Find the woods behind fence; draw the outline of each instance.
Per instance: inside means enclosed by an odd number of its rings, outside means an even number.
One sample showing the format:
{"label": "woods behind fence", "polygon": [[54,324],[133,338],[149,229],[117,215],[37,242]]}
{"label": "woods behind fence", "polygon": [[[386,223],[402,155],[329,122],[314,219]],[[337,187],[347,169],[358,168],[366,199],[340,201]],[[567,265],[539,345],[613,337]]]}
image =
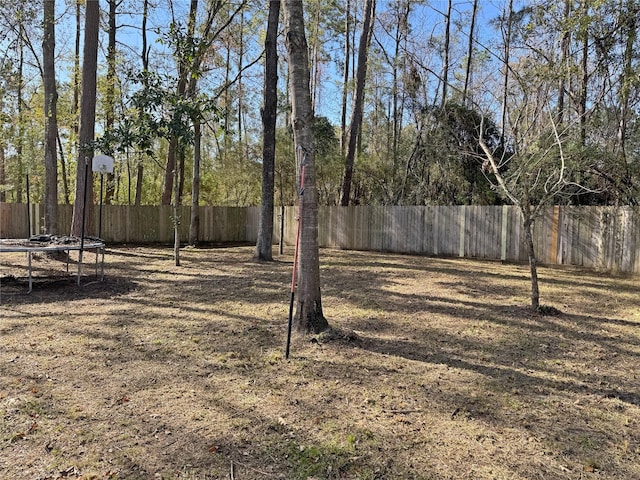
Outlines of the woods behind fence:
{"label": "woods behind fence", "polygon": [[[355,206],[351,207],[321,207],[319,211],[319,243],[321,247],[392,252],[439,256],[454,256],[520,262],[527,261],[522,222],[517,208],[510,206]],[[557,206],[547,208],[536,221],[534,229],[534,242],[539,262],[550,265],[574,265],[621,273],[640,273],[640,207],[585,207]],[[174,223],[172,208],[168,206],[124,206],[104,205],[102,216],[102,236],[107,243],[172,243]],[[206,243],[255,242],[258,236],[259,207],[206,207],[200,207],[200,241]],[[26,204],[2,204],[0,208],[0,238],[26,238],[29,229]],[[298,207],[286,207],[284,217],[284,244],[292,244],[295,238]],[[43,205],[30,205],[31,234],[42,233]],[[59,205],[58,222],[62,233],[69,233],[72,211],[70,205]],[[191,207],[180,207],[178,220],[181,238],[187,240]],[[279,242],[280,215],[275,218],[275,242]],[[97,234],[97,213],[88,230],[89,234]]]}

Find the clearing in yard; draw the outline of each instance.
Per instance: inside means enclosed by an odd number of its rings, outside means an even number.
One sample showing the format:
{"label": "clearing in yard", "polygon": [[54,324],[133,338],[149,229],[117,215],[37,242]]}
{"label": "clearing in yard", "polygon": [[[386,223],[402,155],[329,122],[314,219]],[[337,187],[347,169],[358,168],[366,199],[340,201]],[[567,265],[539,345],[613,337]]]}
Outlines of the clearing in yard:
{"label": "clearing in yard", "polygon": [[36,280],[32,294],[25,295],[24,257],[8,255],[0,258],[0,478],[5,479],[345,479],[640,479],[640,298],[637,278],[604,275],[577,269],[540,268],[541,301],[554,315],[540,315],[529,310],[528,266],[489,262],[332,250],[321,250],[321,275],[324,312],[334,330],[314,337],[294,336],[289,362],[284,360],[292,256],[268,264],[252,261],[253,248],[184,249],[180,267],[174,267],[171,248],[116,247],[107,249],[104,281],[76,287],[74,277],[63,277],[64,264],[48,257],[38,260],[33,276],[56,270],[61,277]]}

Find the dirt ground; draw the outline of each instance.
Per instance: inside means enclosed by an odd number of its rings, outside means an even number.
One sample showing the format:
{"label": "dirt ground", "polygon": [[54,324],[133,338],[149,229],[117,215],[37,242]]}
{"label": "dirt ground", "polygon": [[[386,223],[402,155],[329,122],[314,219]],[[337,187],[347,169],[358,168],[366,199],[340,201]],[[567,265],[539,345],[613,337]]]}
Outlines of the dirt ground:
{"label": "dirt ground", "polygon": [[289,361],[284,359],[292,252],[273,263],[254,262],[251,247],[182,250],[182,266],[174,267],[170,248],[116,247],[107,249],[104,283],[90,276],[76,287],[73,263],[67,275],[64,262],[41,257],[34,262],[36,280],[32,294],[26,295],[26,260],[22,254],[0,255],[0,479],[9,479],[425,479],[640,479],[640,298],[637,278],[607,276],[576,269],[540,269],[542,303],[558,310],[554,315],[539,315],[528,310],[528,267],[488,262],[328,250],[321,250],[323,309],[334,331],[314,337],[294,337]]}

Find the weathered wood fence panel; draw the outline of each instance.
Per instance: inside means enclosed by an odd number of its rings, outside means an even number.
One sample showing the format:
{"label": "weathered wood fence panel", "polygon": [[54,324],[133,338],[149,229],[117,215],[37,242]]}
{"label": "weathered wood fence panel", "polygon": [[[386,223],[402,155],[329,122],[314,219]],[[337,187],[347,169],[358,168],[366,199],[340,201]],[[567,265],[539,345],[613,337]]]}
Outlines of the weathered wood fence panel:
{"label": "weathered wood fence panel", "polygon": [[[349,207],[320,207],[318,239],[321,247],[395,252],[439,256],[452,256],[522,262],[527,260],[521,216],[517,208],[510,206],[414,206],[410,207],[353,206]],[[558,206],[545,209],[534,224],[534,244],[539,262],[546,264],[575,265],[616,272],[640,273],[640,207],[588,207]],[[108,243],[173,243],[173,209],[169,206],[125,206],[103,205],[102,236]],[[257,240],[260,208],[220,207],[202,206],[200,210],[200,242],[253,242]],[[0,204],[0,238],[24,238],[28,235],[27,206],[23,204]],[[284,215],[284,243],[291,245],[296,241],[298,207],[286,207]],[[30,205],[31,234],[43,233],[42,205]],[[68,233],[71,225],[72,209],[71,205],[60,205],[58,209],[59,232]],[[191,207],[179,208],[179,229],[182,242],[187,242]],[[280,215],[274,217],[274,241],[279,243]],[[94,222],[86,231],[97,234],[98,212],[96,207]]]}

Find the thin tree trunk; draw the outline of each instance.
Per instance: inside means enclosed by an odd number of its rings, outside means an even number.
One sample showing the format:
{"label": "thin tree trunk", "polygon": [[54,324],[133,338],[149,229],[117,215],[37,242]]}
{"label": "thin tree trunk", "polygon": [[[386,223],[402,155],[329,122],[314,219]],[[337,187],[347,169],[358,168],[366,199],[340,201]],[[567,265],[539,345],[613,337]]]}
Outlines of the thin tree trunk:
{"label": "thin tree trunk", "polygon": [[[4,142],[0,138],[0,185],[4,185],[6,182],[6,173],[5,146]],[[6,193],[4,189],[0,189],[0,202],[6,202]]]}
{"label": "thin tree trunk", "polygon": [[[149,52],[147,48],[147,24],[149,0],[144,0],[143,5],[143,10],[141,30],[142,39],[141,52],[141,59],[144,73],[148,71]],[[144,173],[144,153],[138,151],[136,166],[136,178],[135,199],[134,201],[137,206],[141,205],[142,200],[142,196]]]}
{"label": "thin tree trunk", "polygon": [[463,104],[467,104],[466,103],[468,92],[469,85],[471,77],[472,70],[473,48],[474,39],[475,31],[475,25],[477,14],[478,0],[474,0],[472,9],[472,13],[467,52],[467,57],[465,79],[463,91],[463,96],[462,100]]}
{"label": "thin tree trunk", "polygon": [[452,0],[448,0],[448,5],[445,26],[445,37],[442,80],[443,85],[442,92],[441,106],[443,109],[447,101],[449,74],[450,40],[451,22],[452,4]]}
{"label": "thin tree trunk", "polygon": [[280,0],[272,0],[269,5],[269,13],[267,29],[265,40],[265,76],[264,107],[262,112],[263,134],[263,154],[262,177],[261,206],[259,229],[255,257],[260,260],[269,261],[273,260],[274,193],[274,181],[277,109],[277,83],[278,79],[277,70],[278,63],[277,48],[277,36],[280,8]]}
{"label": "thin tree trunk", "polygon": [[342,90],[341,118],[340,137],[341,156],[344,158],[346,154],[346,127],[347,109],[349,85],[350,73],[350,66],[351,44],[350,40],[351,18],[351,0],[346,0],[345,23],[345,36],[344,59],[343,81]]}
{"label": "thin tree trunk", "polygon": [[193,120],[194,132],[194,157],[193,168],[191,206],[191,211],[189,231],[189,245],[197,246],[199,242],[200,222],[199,199],[200,193],[200,176],[201,154],[201,127],[200,120],[196,118]]}
{"label": "thin tree trunk", "polygon": [[81,69],[80,65],[81,43],[81,10],[82,0],[77,0],[75,5],[76,7],[76,13],[75,18],[76,22],[75,37],[74,63],[73,76],[73,101],[72,108],[73,126],[74,140],[77,141],[79,133],[79,113],[80,97]]}
{"label": "thin tree trunk", "polygon": [[507,118],[507,100],[508,94],[509,72],[509,68],[510,54],[513,7],[513,0],[509,0],[508,11],[506,16],[507,28],[504,39],[504,67],[502,108],[501,117],[501,144],[504,144]]}
{"label": "thin tree trunk", "polygon": [[285,36],[286,44],[289,60],[289,78],[292,106],[292,123],[297,155],[301,165],[300,172],[306,175],[304,183],[305,187],[304,193],[301,197],[302,206],[301,227],[298,300],[295,321],[296,331],[318,333],[327,329],[329,325],[323,313],[321,299],[318,237],[318,215],[317,194],[315,182],[315,155],[313,145],[313,117],[310,94],[308,48],[305,33],[302,0],[284,0]]}
{"label": "thin tree trunk", "polygon": [[65,204],[70,204],[69,189],[69,184],[67,172],[67,162],[65,159],[65,155],[59,132],[58,130],[57,138],[58,150],[60,157],[61,172],[62,178],[63,192]]}
{"label": "thin tree trunk", "polygon": [[[561,45],[560,71],[559,74],[558,97],[558,107],[557,122],[560,127],[564,121],[566,88],[566,84],[568,72],[567,63],[569,56],[569,52],[571,36],[571,32],[569,28],[565,28],[562,38]],[[563,20],[566,24],[569,20],[571,11],[571,0],[565,0]]]}
{"label": "thin tree trunk", "polygon": [[[109,133],[113,131],[115,118],[115,95],[116,71],[116,12],[117,0],[108,0],[109,9],[108,20],[109,27],[108,31],[107,66],[107,71],[105,99],[105,131]],[[107,173],[105,176],[105,189],[104,204],[111,204],[114,196],[115,188],[115,173]],[[113,155],[113,151],[108,151],[107,154]]]}
{"label": "thin tree trunk", "polygon": [[[583,146],[586,144],[586,119],[587,105],[588,83],[589,78],[588,71],[589,36],[588,28],[585,24],[582,29],[582,47],[581,70],[581,85],[580,98],[578,108],[580,131],[580,141]],[[586,18],[589,9],[588,0],[583,0],[583,13]]]}
{"label": "thin tree trunk", "polygon": [[44,16],[43,59],[44,93],[45,135],[45,156],[44,160],[45,172],[44,211],[44,226],[47,233],[58,234],[57,219],[57,205],[58,201],[57,174],[57,96],[55,70],[55,0],[44,1]]}
{"label": "thin tree trunk", "polygon": [[137,162],[136,171],[136,179],[135,198],[134,202],[137,206],[141,205],[142,199],[143,182],[144,174],[144,168],[142,158],[139,158]]}
{"label": "thin tree trunk", "polygon": [[[179,147],[179,140],[174,134],[169,142],[161,200],[161,205],[171,205],[172,191],[178,192],[178,188],[173,188],[174,177],[177,177],[176,171],[176,157]],[[180,61],[178,77],[177,92],[178,97],[184,98],[187,87],[188,68],[184,61]],[[187,35],[189,39],[193,39],[195,28],[198,0],[191,0],[189,17],[187,31]]]}
{"label": "thin tree trunk", "polygon": [[20,33],[18,43],[19,56],[17,76],[17,97],[18,129],[18,142],[16,148],[17,165],[19,174],[16,184],[16,192],[15,201],[22,204],[23,198],[23,176],[25,172],[23,170],[25,166],[23,160],[23,149],[25,133],[24,124],[24,103],[23,98],[24,70],[24,50],[23,37],[24,31],[22,21],[20,24]]}
{"label": "thin tree trunk", "polygon": [[[93,183],[91,173],[85,187],[85,163],[91,162],[93,155],[92,143],[94,139],[96,104],[97,53],[98,47],[99,16],[100,12],[98,0],[88,0],[86,6],[84,30],[85,34],[83,54],[82,79],[82,91],[80,111],[79,140],[79,146],[76,177],[76,192],[74,204],[71,234],[77,236],[81,236],[83,225],[83,219],[86,219],[86,227],[85,234],[91,234],[93,230]],[[86,195],[87,202],[85,211],[84,199]]]}
{"label": "thin tree trunk", "polygon": [[[628,124],[630,115],[630,110],[629,106],[634,74],[633,64],[634,56],[634,48],[637,38],[637,30],[638,16],[640,8],[637,3],[632,0],[627,0],[627,12],[625,12],[626,42],[624,53],[624,64],[620,79],[619,101],[620,107],[619,122],[617,136],[618,144],[617,146],[619,154],[626,168],[628,168],[627,161],[627,151],[626,144]],[[627,170],[627,179],[631,180],[631,176]]]}
{"label": "thin tree trunk", "polygon": [[527,249],[530,270],[531,290],[531,308],[536,311],[539,310],[539,290],[537,270],[537,260],[534,247],[533,238],[533,227],[534,221],[532,217],[531,218],[530,206],[526,205],[522,205],[520,206],[523,219],[523,223],[525,236],[525,242]]}
{"label": "thin tree trunk", "polygon": [[365,83],[368,59],[368,47],[373,27],[374,5],[374,0],[366,0],[363,26],[359,44],[358,59],[358,64],[356,76],[356,83],[355,100],[349,132],[349,141],[344,171],[341,201],[341,206],[348,206],[351,194],[351,187],[356,151],[358,140],[358,136],[362,121]]}

